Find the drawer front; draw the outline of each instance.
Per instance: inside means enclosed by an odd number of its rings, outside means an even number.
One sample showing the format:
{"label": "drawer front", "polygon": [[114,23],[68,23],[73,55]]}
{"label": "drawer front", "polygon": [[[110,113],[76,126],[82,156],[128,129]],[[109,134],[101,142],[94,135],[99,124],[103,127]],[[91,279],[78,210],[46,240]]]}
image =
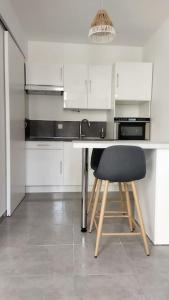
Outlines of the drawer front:
{"label": "drawer front", "polygon": [[51,141],[27,141],[26,144],[26,149],[55,149],[62,150],[63,148],[63,144],[64,146],[63,142],[59,141],[61,142]]}

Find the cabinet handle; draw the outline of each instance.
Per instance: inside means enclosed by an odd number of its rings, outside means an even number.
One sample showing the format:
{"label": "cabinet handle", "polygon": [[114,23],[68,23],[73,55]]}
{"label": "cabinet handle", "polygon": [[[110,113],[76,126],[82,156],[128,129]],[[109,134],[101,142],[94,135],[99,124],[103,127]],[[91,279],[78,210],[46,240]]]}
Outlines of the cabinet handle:
{"label": "cabinet handle", "polygon": [[88,82],[89,81],[85,80],[86,91],[88,94]]}
{"label": "cabinet handle", "polygon": [[60,174],[62,174],[62,161],[60,161]]}
{"label": "cabinet handle", "polygon": [[60,79],[62,83],[63,80],[63,67],[61,67],[60,70]]}
{"label": "cabinet handle", "polygon": [[91,80],[89,80],[90,86],[90,92],[91,94],[92,85]]}
{"label": "cabinet handle", "polygon": [[48,144],[37,144],[38,147],[50,147],[50,145]]}
{"label": "cabinet handle", "polygon": [[117,83],[116,87],[119,88],[119,74],[117,72]]}

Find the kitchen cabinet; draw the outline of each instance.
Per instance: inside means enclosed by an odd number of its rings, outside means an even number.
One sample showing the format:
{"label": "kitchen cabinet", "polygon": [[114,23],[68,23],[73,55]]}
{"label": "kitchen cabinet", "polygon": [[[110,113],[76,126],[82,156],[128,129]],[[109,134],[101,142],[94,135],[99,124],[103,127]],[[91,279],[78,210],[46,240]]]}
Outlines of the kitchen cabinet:
{"label": "kitchen cabinet", "polygon": [[88,69],[86,65],[65,65],[64,68],[64,108],[79,109],[86,109],[87,107],[87,94],[88,88],[87,73]]}
{"label": "kitchen cabinet", "polygon": [[11,215],[15,209],[23,199],[25,195],[25,97],[24,86],[25,82],[24,73],[24,59],[23,55],[15,42],[10,34],[5,30],[5,87],[6,105],[5,109],[6,113],[6,159],[7,169],[6,173],[7,183],[7,215],[11,217]]}
{"label": "kitchen cabinet", "polygon": [[94,66],[89,66],[88,72],[88,109],[111,109],[111,89],[112,79],[111,81],[112,75],[112,67],[110,66],[104,66],[92,65]]}
{"label": "kitchen cabinet", "polygon": [[26,149],[26,186],[52,186],[63,185],[63,142],[27,142]]}
{"label": "kitchen cabinet", "polygon": [[146,101],[150,101],[151,99],[152,83],[152,63],[146,63],[138,62],[140,63],[126,62],[119,62],[121,63],[116,63],[115,68],[115,100],[121,100]]}
{"label": "kitchen cabinet", "polygon": [[77,109],[111,109],[111,93],[112,71],[112,66],[94,65],[89,66],[85,65],[65,65],[64,68],[64,108]]}
{"label": "kitchen cabinet", "polygon": [[89,188],[91,186],[92,187],[94,182],[94,178],[95,178],[93,174],[94,173],[93,168],[92,170],[90,165],[92,152],[93,149],[89,149],[88,160],[88,182]]}
{"label": "kitchen cabinet", "polygon": [[64,185],[69,186],[81,186],[82,180],[82,174],[81,176],[82,170],[82,151],[78,149],[74,149],[73,147],[73,143],[71,142],[64,142],[64,168],[63,166],[64,172]]}
{"label": "kitchen cabinet", "polygon": [[3,75],[5,70],[4,61],[4,30],[0,24],[0,75],[1,73],[0,80],[0,139],[1,143],[0,158],[0,217],[5,213],[6,209],[6,154],[5,139],[6,141],[5,132],[5,76]]}
{"label": "kitchen cabinet", "polygon": [[44,85],[59,86],[63,86],[63,65],[59,65],[52,62],[51,63],[47,61],[41,61],[35,60],[37,61],[30,62],[27,64],[26,73],[26,84],[29,85]]}

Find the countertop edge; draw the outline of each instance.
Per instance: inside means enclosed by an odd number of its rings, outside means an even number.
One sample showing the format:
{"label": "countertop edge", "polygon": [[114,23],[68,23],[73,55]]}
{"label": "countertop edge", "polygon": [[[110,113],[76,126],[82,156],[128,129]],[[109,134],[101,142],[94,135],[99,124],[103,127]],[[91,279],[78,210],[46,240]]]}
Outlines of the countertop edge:
{"label": "countertop edge", "polygon": [[75,148],[105,148],[111,146],[119,145],[123,145],[138,146],[144,149],[155,149],[153,150],[162,149],[160,150],[165,149],[169,150],[169,142],[164,143],[160,142],[144,141],[80,141],[74,140],[72,141],[74,149]]}

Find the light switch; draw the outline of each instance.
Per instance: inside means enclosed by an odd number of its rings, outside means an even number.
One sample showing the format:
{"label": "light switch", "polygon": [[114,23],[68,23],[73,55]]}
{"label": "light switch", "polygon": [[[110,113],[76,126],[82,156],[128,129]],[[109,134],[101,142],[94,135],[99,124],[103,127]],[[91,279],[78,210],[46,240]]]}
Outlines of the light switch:
{"label": "light switch", "polygon": [[63,124],[61,123],[59,124],[58,125],[58,129],[63,129]]}

